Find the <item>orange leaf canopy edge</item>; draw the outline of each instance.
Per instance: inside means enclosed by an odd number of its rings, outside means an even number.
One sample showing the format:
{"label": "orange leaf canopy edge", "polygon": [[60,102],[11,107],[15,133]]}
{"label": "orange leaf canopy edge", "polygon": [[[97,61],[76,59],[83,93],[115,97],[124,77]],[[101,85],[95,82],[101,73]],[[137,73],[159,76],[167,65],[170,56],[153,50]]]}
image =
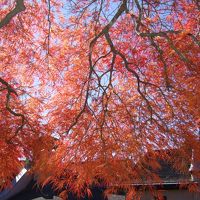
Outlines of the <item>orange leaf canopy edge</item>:
{"label": "orange leaf canopy edge", "polygon": [[[199,34],[200,8],[198,1],[175,0],[143,0],[124,1],[116,0],[93,1],[87,0],[77,1],[65,0],[31,1],[23,0],[9,1],[0,2],[0,141],[0,189],[7,187],[23,165],[19,158],[25,158],[31,161],[31,171],[39,176],[38,180],[44,183],[51,181],[56,188],[64,188],[79,194],[86,193],[90,194],[91,185],[106,185],[124,189],[135,195],[135,190],[130,188],[133,182],[150,181],[161,181],[155,172],[160,166],[158,160],[163,159],[172,165],[174,169],[184,174],[188,173],[186,165],[190,163],[192,148],[195,153],[195,159],[199,161],[200,149],[198,134],[200,115],[200,61],[199,56],[200,38]],[[168,152],[171,148],[171,153],[158,153],[159,151]]]}

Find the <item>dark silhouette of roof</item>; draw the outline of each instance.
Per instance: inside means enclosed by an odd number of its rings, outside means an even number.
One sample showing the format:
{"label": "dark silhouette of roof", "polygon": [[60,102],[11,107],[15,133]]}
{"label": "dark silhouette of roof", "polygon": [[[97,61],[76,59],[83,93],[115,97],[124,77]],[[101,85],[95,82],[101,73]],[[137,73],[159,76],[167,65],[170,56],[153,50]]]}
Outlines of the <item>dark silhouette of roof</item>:
{"label": "dark silhouette of roof", "polygon": [[[8,200],[42,200],[46,199],[53,200],[57,199],[55,197],[59,195],[59,191],[56,191],[54,190],[52,185],[50,184],[48,184],[44,187],[43,188],[38,185],[37,185],[36,181],[32,180],[31,181],[26,188],[26,189],[21,192]],[[68,200],[89,200],[87,199],[94,200],[102,200],[106,199],[103,194],[104,190],[103,188],[95,187],[94,186],[91,190],[92,192],[92,196],[90,199],[86,194],[84,197],[78,198],[75,194],[71,193],[68,194]]]}
{"label": "dark silhouette of roof", "polygon": [[26,190],[24,190],[10,199],[8,200],[31,200],[37,198],[42,197],[46,199],[53,199],[54,196],[57,196],[57,192],[55,192],[50,184],[47,185],[43,188],[39,187],[36,182],[32,179],[25,189]]}

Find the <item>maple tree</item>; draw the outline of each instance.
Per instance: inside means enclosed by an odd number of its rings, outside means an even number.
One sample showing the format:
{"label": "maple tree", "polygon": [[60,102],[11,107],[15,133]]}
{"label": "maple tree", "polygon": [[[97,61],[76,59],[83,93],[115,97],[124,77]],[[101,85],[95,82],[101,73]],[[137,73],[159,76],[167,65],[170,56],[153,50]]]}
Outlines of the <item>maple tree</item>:
{"label": "maple tree", "polygon": [[[148,169],[149,165],[154,168],[159,167],[155,160],[160,156],[170,162],[176,169],[185,173],[185,167],[180,165],[178,159],[190,160],[192,148],[199,156],[200,150],[197,137],[200,109],[200,78],[199,39],[200,5],[198,0],[132,0],[84,0],[80,1],[64,0],[60,1],[50,0],[31,1],[21,0],[5,0],[0,2],[0,36],[1,40],[0,55],[0,104],[1,110],[0,133],[0,170],[1,188],[7,186],[17,171],[22,165],[18,158],[27,156],[32,162],[31,170],[39,175],[39,180],[43,182],[52,181],[58,189],[68,185],[68,189],[78,193],[85,192],[93,184],[98,184],[100,179],[109,184],[115,185],[128,190],[129,184],[134,180],[157,179],[156,175]],[[179,156],[173,159],[166,154],[160,155],[154,152],[158,149],[177,149]],[[145,160],[140,160],[147,152],[151,152],[152,162]],[[140,167],[136,170],[134,166],[137,162]]]}

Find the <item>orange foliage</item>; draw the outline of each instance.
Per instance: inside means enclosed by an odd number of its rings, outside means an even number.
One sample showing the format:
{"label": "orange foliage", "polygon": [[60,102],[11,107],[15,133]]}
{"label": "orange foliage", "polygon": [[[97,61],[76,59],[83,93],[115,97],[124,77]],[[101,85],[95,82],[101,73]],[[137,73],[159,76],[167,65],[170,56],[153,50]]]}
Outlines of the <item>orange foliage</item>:
{"label": "orange foliage", "polygon": [[[37,1],[15,0],[0,1],[0,36],[1,40],[0,53],[0,149],[0,181],[0,187],[8,186],[9,182],[21,165],[19,158],[26,157],[31,160],[32,166],[31,170],[39,176],[39,180],[44,183],[51,180],[57,188],[63,188],[67,185],[69,189],[81,195],[82,192],[90,194],[89,187],[93,184],[100,184],[101,180],[106,184],[110,184],[126,189],[133,180],[152,179],[157,179],[156,175],[151,172],[146,175],[149,165],[153,168],[159,167],[156,159],[161,156],[168,159],[167,155],[158,155],[153,151],[164,149],[177,149],[179,157],[174,156],[174,160],[169,160],[177,170],[185,172],[185,166],[177,164],[177,160],[190,159],[192,148],[195,152],[200,152],[197,134],[200,118],[200,67],[199,6],[198,1],[179,0],[143,1],[111,0],[99,1],[81,0],[83,1],[59,0]],[[147,152],[151,152],[152,160],[140,160]],[[141,163],[140,167],[135,170],[135,163]],[[136,194],[130,190],[130,197]]]}

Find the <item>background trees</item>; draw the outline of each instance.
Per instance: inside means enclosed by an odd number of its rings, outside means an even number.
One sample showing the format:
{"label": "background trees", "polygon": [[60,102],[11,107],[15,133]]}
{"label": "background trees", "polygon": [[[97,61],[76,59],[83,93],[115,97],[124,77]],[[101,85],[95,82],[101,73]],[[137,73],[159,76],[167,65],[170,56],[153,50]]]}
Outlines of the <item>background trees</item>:
{"label": "background trees", "polygon": [[[53,181],[57,187],[62,187],[67,184],[74,192],[80,192],[88,186],[99,181],[99,176],[107,183],[111,183],[125,187],[123,183],[130,183],[133,179],[142,180],[149,168],[143,163],[139,172],[134,170],[134,166],[147,151],[151,152],[157,149],[167,149],[176,148],[182,158],[190,158],[192,149],[199,153],[197,134],[199,118],[199,45],[199,1],[180,0],[146,1],[110,0],[56,1],[52,0],[42,1],[11,0],[1,2],[0,7],[1,20],[0,25],[1,45],[0,49],[1,69],[0,79],[1,87],[1,133],[0,137],[1,149],[0,157],[2,161],[0,166],[1,172],[1,187],[6,186],[17,169],[21,164],[18,158],[24,156],[32,160],[32,170],[38,172],[41,181]],[[170,157],[170,161],[176,169],[184,172],[185,168]],[[156,162],[147,163],[157,168]],[[160,156],[153,152],[152,157]],[[162,155],[167,161],[168,155]]]}

